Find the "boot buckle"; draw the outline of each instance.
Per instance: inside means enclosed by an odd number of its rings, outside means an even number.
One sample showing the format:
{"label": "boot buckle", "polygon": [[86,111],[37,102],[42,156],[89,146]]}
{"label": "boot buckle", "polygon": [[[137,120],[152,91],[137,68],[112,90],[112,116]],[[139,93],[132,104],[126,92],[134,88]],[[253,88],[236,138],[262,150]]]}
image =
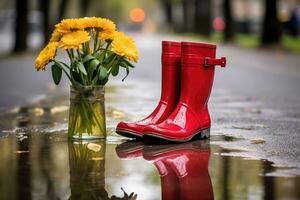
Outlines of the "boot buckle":
{"label": "boot buckle", "polygon": [[224,57],[222,57],[219,59],[212,58],[208,57],[204,57],[203,62],[204,67],[214,66],[218,65],[222,67],[225,67],[226,65],[226,58]]}
{"label": "boot buckle", "polygon": [[221,61],[220,65],[221,67],[225,67],[226,65],[226,58],[225,57],[221,57],[220,61]]}
{"label": "boot buckle", "polygon": [[211,64],[209,62],[211,58],[209,57],[204,57],[204,64],[203,62],[204,66],[205,67],[209,67]]}

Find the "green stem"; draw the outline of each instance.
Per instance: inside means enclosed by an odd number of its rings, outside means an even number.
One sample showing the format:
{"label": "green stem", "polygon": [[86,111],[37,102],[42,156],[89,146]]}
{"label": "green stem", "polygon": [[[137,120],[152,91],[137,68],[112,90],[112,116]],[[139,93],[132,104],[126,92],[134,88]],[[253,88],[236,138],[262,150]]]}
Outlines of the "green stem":
{"label": "green stem", "polygon": [[97,49],[98,39],[99,34],[99,30],[96,30],[96,32],[94,40],[94,49],[93,54],[95,54]]}
{"label": "green stem", "polygon": [[66,51],[70,60],[70,64],[71,63],[73,62],[71,53],[70,52],[67,48]]}
{"label": "green stem", "polygon": [[103,63],[106,57],[106,54],[109,47],[111,43],[112,42],[108,42],[105,48],[103,53],[104,55],[102,60],[102,64]]}
{"label": "green stem", "polygon": [[79,49],[76,50],[78,55],[79,60],[82,60],[81,55]]}

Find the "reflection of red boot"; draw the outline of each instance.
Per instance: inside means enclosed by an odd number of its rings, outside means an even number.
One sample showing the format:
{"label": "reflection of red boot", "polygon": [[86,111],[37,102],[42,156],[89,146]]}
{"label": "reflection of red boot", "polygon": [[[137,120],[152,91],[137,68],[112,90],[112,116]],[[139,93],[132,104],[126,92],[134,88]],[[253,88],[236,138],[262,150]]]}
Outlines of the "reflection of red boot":
{"label": "reflection of red boot", "polygon": [[220,65],[225,68],[226,61],[225,58],[217,59],[215,58],[216,46],[209,44],[197,43],[181,42],[182,52],[181,62],[182,66],[181,79],[181,91],[179,103],[171,115],[163,122],[155,125],[150,125],[144,129],[144,137],[150,137],[159,138],[167,140],[181,142],[190,140],[197,135],[201,138],[209,137],[209,131],[211,123],[207,105],[213,84],[214,74],[214,69],[216,65]]}
{"label": "reflection of red boot", "polygon": [[144,144],[143,142],[133,141],[127,141],[129,142],[125,142],[116,146],[116,152],[119,158],[124,159],[131,159],[138,158],[142,157],[143,153]]}
{"label": "reflection of red boot", "polygon": [[[179,185],[173,187],[178,189],[179,194],[173,193],[174,197],[169,197],[169,199],[192,200],[208,200],[213,199],[213,193],[211,181],[208,170],[208,165],[210,154],[209,143],[206,141],[195,141],[177,145],[164,145],[144,146],[144,158],[147,160],[153,159],[158,160],[166,166],[168,166],[167,170],[175,174],[177,180],[176,184]],[[164,186],[162,183],[162,191]]]}
{"label": "reflection of red boot", "polygon": [[[159,157],[148,157],[148,161],[151,161],[155,165],[159,172],[161,178],[162,192],[162,199],[165,200],[175,200],[179,198],[178,179],[175,173],[171,170],[169,166],[165,165],[164,161]],[[145,145],[141,142],[133,141],[131,142],[129,141],[116,146],[116,152],[119,158],[124,159],[129,159],[129,160],[138,158],[142,157],[143,153],[143,150]]]}
{"label": "reflection of red boot", "polygon": [[180,87],[180,69],[181,71],[180,58],[181,44],[176,42],[162,41],[162,79],[161,94],[161,98],[157,106],[153,112],[149,116],[142,120],[134,123],[121,122],[117,125],[116,132],[121,135],[129,137],[138,138],[142,137],[143,130],[147,125],[160,123],[168,117],[177,105],[179,99]]}
{"label": "reflection of red boot", "polygon": [[145,152],[145,148],[144,150],[144,159],[145,159],[153,163],[157,169],[159,173],[161,178],[161,182],[162,200],[180,200],[179,194],[180,196],[178,184],[178,179],[174,171],[168,165],[166,161],[165,161],[167,157],[161,156],[151,155],[151,149],[147,148]]}

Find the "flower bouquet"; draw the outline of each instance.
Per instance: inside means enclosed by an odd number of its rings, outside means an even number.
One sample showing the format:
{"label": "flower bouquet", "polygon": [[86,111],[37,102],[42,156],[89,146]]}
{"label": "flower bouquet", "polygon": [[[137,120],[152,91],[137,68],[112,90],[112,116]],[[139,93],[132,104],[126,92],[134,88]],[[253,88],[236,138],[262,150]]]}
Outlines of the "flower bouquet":
{"label": "flower bouquet", "polygon": [[[138,51],[133,39],[121,32],[116,31],[116,27],[114,23],[108,19],[95,17],[87,18],[65,19],[56,25],[51,37],[50,41],[44,49],[39,54],[35,61],[36,70],[45,70],[46,66],[51,62],[52,76],[55,84],[59,85],[63,72],[67,76],[71,83],[71,91],[68,135],[72,138],[76,138],[81,139],[85,138],[89,139],[106,138],[104,95],[104,85],[108,82],[110,75],[115,76],[119,74],[120,67],[125,69],[126,74],[122,81],[129,75],[130,68],[134,68],[133,62],[137,62],[138,58]],[[65,50],[69,58],[69,64],[55,59],[58,49]]]}

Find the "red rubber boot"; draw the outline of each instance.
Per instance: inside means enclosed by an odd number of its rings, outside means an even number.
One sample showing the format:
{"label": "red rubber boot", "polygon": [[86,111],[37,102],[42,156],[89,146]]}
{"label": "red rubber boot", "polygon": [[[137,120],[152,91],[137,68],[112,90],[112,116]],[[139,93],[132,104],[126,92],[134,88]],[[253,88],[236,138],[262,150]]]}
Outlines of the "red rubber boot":
{"label": "red rubber boot", "polygon": [[223,56],[220,60],[215,58],[216,46],[211,44],[197,43],[181,42],[182,51],[181,62],[182,66],[181,79],[181,94],[179,103],[171,115],[161,123],[149,126],[144,129],[144,137],[157,138],[178,142],[183,142],[191,140],[196,135],[202,138],[209,138],[211,122],[207,104],[209,99],[213,83],[215,66],[219,65],[225,68],[226,60]]}
{"label": "red rubber boot", "polygon": [[153,112],[148,116],[142,120],[137,122],[131,123],[121,122],[117,125],[116,132],[123,136],[134,138],[142,138],[144,128],[149,125],[159,123],[166,119],[172,112],[175,108],[179,100],[180,90],[180,82],[181,62],[180,64],[181,56],[181,43],[166,41],[162,41],[162,56],[161,60],[162,68],[162,75],[161,96],[160,100],[157,106]]}

